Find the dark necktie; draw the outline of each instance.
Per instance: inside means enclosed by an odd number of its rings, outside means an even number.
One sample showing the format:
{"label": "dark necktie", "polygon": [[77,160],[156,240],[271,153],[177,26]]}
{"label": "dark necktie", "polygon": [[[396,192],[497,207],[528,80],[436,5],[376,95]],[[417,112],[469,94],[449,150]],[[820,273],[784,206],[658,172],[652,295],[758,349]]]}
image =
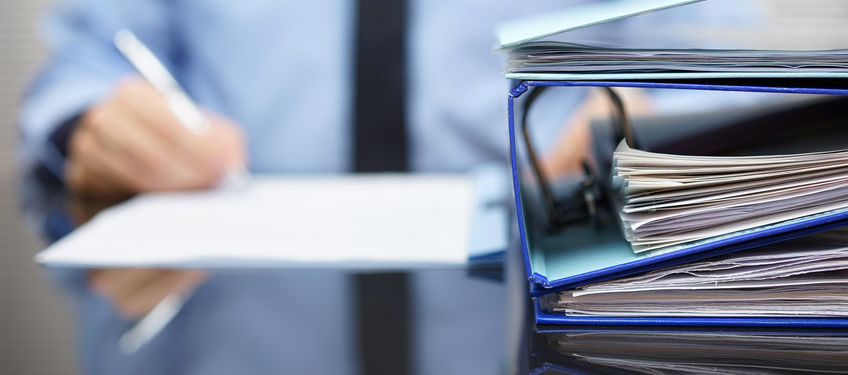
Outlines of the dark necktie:
{"label": "dark necktie", "polygon": [[359,172],[402,172],[408,170],[407,143],[405,120],[405,49],[406,0],[359,0],[356,65],[354,171]]}
{"label": "dark necktie", "polygon": [[[354,172],[402,172],[408,170],[407,140],[405,122],[405,48],[406,0],[359,0],[355,64],[356,74],[355,94]],[[357,297],[356,321],[361,374],[410,374],[410,352],[409,300],[408,275],[399,273],[381,274],[361,274],[354,278]]]}

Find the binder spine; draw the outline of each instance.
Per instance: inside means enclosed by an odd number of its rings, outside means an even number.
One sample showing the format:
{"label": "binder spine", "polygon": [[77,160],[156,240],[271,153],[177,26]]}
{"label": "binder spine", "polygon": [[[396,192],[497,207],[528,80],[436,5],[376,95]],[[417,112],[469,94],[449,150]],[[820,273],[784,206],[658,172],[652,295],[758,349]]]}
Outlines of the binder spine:
{"label": "binder spine", "polygon": [[527,83],[520,83],[511,91],[508,97],[508,103],[509,148],[512,178],[513,182],[513,193],[517,217],[519,233],[519,237],[524,263],[526,275],[529,281],[534,282],[534,275],[531,268],[531,264],[529,256],[530,250],[528,246],[527,235],[527,231],[524,218],[524,205],[523,207],[520,191],[520,184],[517,157],[515,134],[515,129],[514,100],[527,90]]}

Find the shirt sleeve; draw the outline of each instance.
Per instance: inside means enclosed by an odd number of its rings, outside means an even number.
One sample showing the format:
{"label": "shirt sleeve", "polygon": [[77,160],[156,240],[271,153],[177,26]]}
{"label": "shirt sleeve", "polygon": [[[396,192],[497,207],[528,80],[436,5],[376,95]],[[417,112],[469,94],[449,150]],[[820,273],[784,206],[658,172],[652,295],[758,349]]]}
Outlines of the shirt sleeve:
{"label": "shirt sleeve", "polygon": [[[109,95],[118,81],[135,71],[112,44],[112,37],[119,28],[129,28],[168,65],[173,65],[177,39],[170,25],[174,13],[163,0],[138,1],[78,0],[63,0],[49,12],[41,28],[48,54],[47,59],[24,93],[19,120],[19,135],[18,160],[22,181],[20,192],[24,216],[29,227],[49,243],[57,240],[72,231],[75,226],[68,214],[64,176],[67,143],[79,117],[91,106]],[[70,296],[72,301],[78,303],[98,298],[87,290],[87,272],[76,269],[52,269],[47,272],[48,278]]]}
{"label": "shirt sleeve", "polygon": [[173,65],[177,38],[170,21],[174,13],[164,1],[65,0],[56,5],[45,18],[42,30],[48,53],[47,59],[24,93],[19,120],[20,125],[18,159],[23,179],[22,199],[25,213],[30,225],[50,240],[54,240],[71,230],[66,220],[51,217],[46,202],[55,200],[64,190],[65,148],[79,116],[95,103],[108,97],[118,81],[129,75],[134,74],[134,70],[113,45],[112,38],[117,29],[127,28],[133,31],[168,65]]}

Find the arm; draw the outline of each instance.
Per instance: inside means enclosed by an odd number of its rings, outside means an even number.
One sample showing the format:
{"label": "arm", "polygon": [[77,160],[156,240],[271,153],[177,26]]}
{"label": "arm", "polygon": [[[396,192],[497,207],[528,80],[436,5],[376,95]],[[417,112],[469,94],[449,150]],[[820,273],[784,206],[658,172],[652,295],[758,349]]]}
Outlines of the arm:
{"label": "arm", "polygon": [[[213,130],[200,135],[194,134],[182,128],[154,89],[136,77],[134,70],[111,44],[114,32],[123,26],[132,29],[171,70],[180,65],[180,39],[169,18],[176,12],[163,1],[119,2],[100,0],[68,0],[61,4],[48,19],[46,31],[50,55],[46,65],[25,95],[21,117],[21,161],[30,193],[41,190],[49,197],[25,195],[26,212],[43,228],[48,220],[38,205],[58,193],[69,190],[76,194],[127,195],[147,191],[199,188],[213,184],[228,165],[244,161],[243,139],[234,125],[213,115]],[[53,240],[65,233],[47,228],[44,232]]]}
{"label": "arm", "polygon": [[[21,121],[22,157],[26,188],[25,205],[31,219],[53,240],[67,233],[73,226],[62,203],[58,208],[42,203],[63,201],[56,196],[97,197],[130,196],[140,192],[202,188],[215,184],[230,166],[244,163],[244,142],[236,126],[228,121],[210,114],[213,125],[209,131],[197,135],[180,125],[161,96],[147,83],[135,76],[134,71],[112,45],[112,34],[121,27],[132,28],[167,65],[174,66],[177,46],[171,44],[175,34],[169,27],[168,16],[174,12],[157,2],[80,1],[65,2],[49,19],[48,34],[51,55],[47,65],[26,95]],[[190,288],[204,277],[195,272],[156,270],[107,270],[90,271],[83,279],[92,289],[109,298],[123,315],[132,318],[141,316],[172,290]],[[66,280],[78,294],[86,291],[78,278]]]}
{"label": "arm", "polygon": [[[111,45],[111,33],[120,26],[131,27],[152,40],[170,40],[160,36],[169,32],[166,11],[159,2],[119,2],[95,0],[68,0],[61,2],[51,11],[42,28],[49,54],[37,77],[33,80],[24,95],[20,117],[20,136],[19,159],[24,176],[24,208],[31,225],[50,240],[55,240],[68,232],[72,226],[60,213],[62,207],[56,207],[56,197],[66,192],[64,174],[66,163],[68,142],[77,124],[77,119],[90,107],[108,97],[122,77],[132,74],[132,69]],[[161,42],[152,46],[158,55],[165,57],[171,55],[165,52],[178,47]],[[129,21],[128,13],[138,16]]]}

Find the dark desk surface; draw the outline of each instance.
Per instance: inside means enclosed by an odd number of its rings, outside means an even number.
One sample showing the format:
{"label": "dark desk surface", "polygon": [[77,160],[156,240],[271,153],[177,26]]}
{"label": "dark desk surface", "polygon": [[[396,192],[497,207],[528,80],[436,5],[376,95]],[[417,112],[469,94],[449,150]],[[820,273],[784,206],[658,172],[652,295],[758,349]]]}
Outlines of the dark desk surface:
{"label": "dark desk surface", "polygon": [[[700,331],[646,330],[638,328],[610,330],[599,327],[561,327],[537,326],[532,323],[532,310],[527,293],[528,287],[520,254],[515,243],[502,269],[460,270],[425,270],[408,273],[410,300],[405,319],[410,328],[404,342],[397,345],[407,352],[400,369],[369,365],[363,371],[361,340],[348,340],[352,357],[350,373],[479,374],[639,373],[656,374],[703,373],[779,373],[848,372],[848,331],[754,331],[717,329]],[[322,299],[322,294],[299,294],[294,304],[310,304]],[[293,335],[290,339],[295,343],[306,338]],[[362,320],[350,319],[350,325],[360,324]],[[77,209],[75,217],[87,217]],[[361,327],[346,327],[353,332]],[[318,331],[326,327],[311,327]]]}

